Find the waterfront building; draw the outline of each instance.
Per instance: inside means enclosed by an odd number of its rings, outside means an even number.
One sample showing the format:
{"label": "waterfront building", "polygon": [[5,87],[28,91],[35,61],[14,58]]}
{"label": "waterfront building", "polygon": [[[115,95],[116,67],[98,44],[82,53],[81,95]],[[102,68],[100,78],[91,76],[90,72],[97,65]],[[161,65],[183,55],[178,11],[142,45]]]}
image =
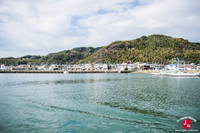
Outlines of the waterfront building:
{"label": "waterfront building", "polygon": [[0,64],[0,70],[11,70],[11,66],[5,66],[5,64]]}
{"label": "waterfront building", "polygon": [[178,66],[177,64],[168,64],[166,67],[167,70],[177,70]]}
{"label": "waterfront building", "polygon": [[101,71],[103,68],[103,64],[94,64],[94,70],[99,71]]}
{"label": "waterfront building", "polygon": [[37,67],[39,71],[40,70],[49,70],[49,66],[47,65],[42,65]]}
{"label": "waterfront building", "polygon": [[136,69],[136,68],[135,64],[128,64],[128,67],[127,67],[129,71],[132,71]]}
{"label": "waterfront building", "polygon": [[37,67],[28,65],[17,65],[19,66],[14,66],[10,69],[13,70],[37,70]]}
{"label": "waterfront building", "polygon": [[123,63],[119,65],[118,70],[121,70],[122,71],[126,68],[128,68],[128,64],[127,63]]}
{"label": "waterfront building", "polygon": [[200,64],[197,64],[196,69],[199,70],[200,70]]}
{"label": "waterfront building", "polygon": [[59,66],[56,64],[52,64],[49,66],[49,70],[59,70]]}
{"label": "waterfront building", "polygon": [[[152,70],[161,70],[165,68],[165,65],[163,64],[155,64],[152,68]],[[151,66],[151,65],[150,64],[150,66]]]}
{"label": "waterfront building", "polygon": [[103,64],[103,70],[108,70],[108,64]]}

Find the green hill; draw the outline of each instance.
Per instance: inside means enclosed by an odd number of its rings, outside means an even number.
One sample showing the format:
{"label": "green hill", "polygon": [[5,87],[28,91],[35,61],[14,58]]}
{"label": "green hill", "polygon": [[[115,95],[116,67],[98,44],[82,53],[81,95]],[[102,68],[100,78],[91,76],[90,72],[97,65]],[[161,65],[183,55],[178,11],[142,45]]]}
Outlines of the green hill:
{"label": "green hill", "polygon": [[192,62],[196,63],[200,63],[200,43],[192,43],[187,40],[185,40],[181,38],[173,38],[168,36],[162,35],[153,35],[149,36],[143,36],[134,40],[122,41],[116,41],[102,48],[98,51],[85,59],[78,62],[79,63],[99,62],[110,63],[120,63],[129,61],[130,62],[138,62],[136,61],[144,62],[155,63],[153,62],[168,64],[171,59],[177,57],[181,59],[186,61],[186,63],[190,63]]}
{"label": "green hill", "polygon": [[171,59],[178,57],[182,60],[184,60],[188,63],[200,63],[200,43],[192,43],[187,40],[180,38],[173,38],[168,36],[162,35],[152,35],[148,36],[143,36],[134,40],[120,41],[116,41],[104,47],[92,48],[94,47],[83,47],[75,48],[70,50],[66,50],[56,53],[51,53],[46,56],[38,56],[28,55],[18,58],[9,57],[9,58],[0,58],[0,64],[12,65],[23,64],[60,64],[91,63],[112,63],[135,62],[142,62],[155,63],[153,62],[168,64]]}
{"label": "green hill", "polygon": [[66,50],[59,52],[55,53],[51,53],[46,56],[42,56],[28,55],[18,58],[8,57],[10,58],[1,58],[0,60],[0,64],[10,65],[25,64],[74,64],[83,59],[84,59],[100,49],[101,47],[96,48],[90,47],[79,47],[70,50]]}
{"label": "green hill", "polygon": [[57,53],[53,53],[49,54],[41,59],[41,62],[46,63],[53,64],[51,63],[60,64],[74,64],[81,60],[82,60],[91,55],[100,49],[102,48],[100,47],[96,48],[90,47],[80,47],[76,48],[69,50],[62,51]]}

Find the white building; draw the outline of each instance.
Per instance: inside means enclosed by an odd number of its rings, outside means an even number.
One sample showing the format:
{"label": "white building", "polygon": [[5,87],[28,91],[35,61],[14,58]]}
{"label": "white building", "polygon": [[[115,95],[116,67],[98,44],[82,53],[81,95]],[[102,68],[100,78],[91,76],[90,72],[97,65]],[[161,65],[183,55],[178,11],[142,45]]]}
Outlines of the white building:
{"label": "white building", "polygon": [[58,65],[54,64],[53,64],[49,66],[49,70],[58,70]]}
{"label": "white building", "polygon": [[99,71],[101,71],[103,68],[103,64],[94,64],[94,70]]}
{"label": "white building", "polygon": [[5,65],[4,64],[0,64],[0,70],[5,70]]}
{"label": "white building", "polygon": [[11,66],[6,66],[3,64],[0,65],[0,70],[11,70]]}
{"label": "white building", "polygon": [[128,68],[128,64],[127,63],[124,63],[120,64],[119,68],[120,66],[120,70],[125,70],[125,68]]}
{"label": "white building", "polygon": [[200,64],[197,64],[196,69],[199,70],[200,70]]}
{"label": "white building", "polygon": [[168,64],[167,66],[166,64],[166,69],[171,70],[177,70],[178,69],[178,65],[176,64]]}
{"label": "white building", "polygon": [[102,67],[103,70],[108,70],[108,64],[103,64]]}
{"label": "white building", "polygon": [[132,71],[136,69],[136,68],[135,64],[128,64],[128,68],[127,66],[128,70]]}
{"label": "white building", "polygon": [[85,70],[89,71],[87,70],[93,70],[94,69],[92,65],[93,64],[85,64]]}
{"label": "white building", "polygon": [[17,65],[19,66],[11,67],[12,70],[36,70],[38,69],[34,66],[26,65]]}
{"label": "white building", "polygon": [[38,66],[38,70],[48,70],[49,69],[48,65],[41,65],[43,66]]}

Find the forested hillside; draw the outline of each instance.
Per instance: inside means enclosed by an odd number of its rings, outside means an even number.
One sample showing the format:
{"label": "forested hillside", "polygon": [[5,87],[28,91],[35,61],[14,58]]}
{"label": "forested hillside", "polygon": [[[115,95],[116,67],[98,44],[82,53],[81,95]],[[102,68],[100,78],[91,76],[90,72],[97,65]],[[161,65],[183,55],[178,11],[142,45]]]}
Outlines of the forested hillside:
{"label": "forested hillside", "polygon": [[28,64],[63,64],[74,64],[78,62],[80,60],[84,59],[100,49],[101,47],[96,48],[90,47],[79,47],[70,50],[66,50],[56,53],[51,53],[46,56],[41,56],[27,55],[22,57],[16,58],[11,57],[7,58],[1,58],[0,60],[0,64],[11,65]]}
{"label": "forested hillside", "polygon": [[173,38],[168,36],[160,35],[152,35],[150,36],[143,36],[134,40],[122,41],[116,41],[104,47],[95,53],[83,60],[79,61],[79,63],[100,62],[120,63],[129,61],[130,62],[135,62],[139,61],[142,62],[155,63],[153,62],[168,64],[171,59],[177,57],[181,59],[186,61],[186,63],[192,63],[190,62],[199,63],[200,61],[200,43],[192,43],[187,40],[185,40],[181,38]]}
{"label": "forested hillside", "polygon": [[180,38],[173,38],[168,36],[162,35],[153,35],[149,36],[143,36],[134,40],[120,41],[116,41],[104,47],[92,48],[94,47],[83,47],[75,48],[70,50],[66,50],[56,53],[52,53],[45,56],[36,56],[28,55],[18,58],[9,57],[9,58],[0,58],[0,64],[10,65],[29,64],[64,64],[87,63],[109,63],[138,62],[159,63],[168,64],[171,59],[178,57],[182,60],[184,60],[188,63],[196,63],[196,64],[200,63],[200,43],[192,43],[187,40]]}

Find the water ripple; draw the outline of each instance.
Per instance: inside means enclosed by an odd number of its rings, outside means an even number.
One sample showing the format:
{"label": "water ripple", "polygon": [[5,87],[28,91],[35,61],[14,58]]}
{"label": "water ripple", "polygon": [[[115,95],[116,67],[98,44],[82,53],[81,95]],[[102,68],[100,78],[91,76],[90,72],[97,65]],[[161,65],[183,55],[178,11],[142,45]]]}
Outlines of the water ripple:
{"label": "water ripple", "polygon": [[170,115],[162,112],[158,112],[151,110],[145,110],[139,109],[135,107],[129,107],[122,105],[121,105],[117,103],[113,103],[103,102],[104,103],[100,103],[100,104],[108,106],[112,108],[117,108],[125,110],[136,113],[138,113],[146,115],[153,115],[153,116],[165,118],[176,119],[180,118],[180,116]]}
{"label": "water ripple", "polygon": [[156,122],[140,121],[139,120],[125,119],[118,117],[111,116],[100,114],[98,114],[94,112],[92,112],[81,110],[72,109],[64,107],[61,107],[53,105],[49,105],[42,103],[34,101],[29,100],[25,100],[32,103],[33,104],[35,104],[43,107],[48,108],[52,110],[53,109],[63,111],[67,111],[75,113],[79,113],[88,115],[97,117],[104,118],[111,120],[115,120],[129,123],[130,124],[135,125],[137,122],[137,124],[152,125],[156,126],[159,125],[163,125],[163,124]]}
{"label": "water ripple", "polygon": [[122,79],[85,79],[83,80],[64,80],[50,81],[51,80],[47,81],[33,81],[17,82],[8,82],[4,85],[7,86],[13,86],[28,85],[53,85],[51,84],[56,85],[69,84],[73,84],[88,83],[103,82],[118,81],[124,80]]}

